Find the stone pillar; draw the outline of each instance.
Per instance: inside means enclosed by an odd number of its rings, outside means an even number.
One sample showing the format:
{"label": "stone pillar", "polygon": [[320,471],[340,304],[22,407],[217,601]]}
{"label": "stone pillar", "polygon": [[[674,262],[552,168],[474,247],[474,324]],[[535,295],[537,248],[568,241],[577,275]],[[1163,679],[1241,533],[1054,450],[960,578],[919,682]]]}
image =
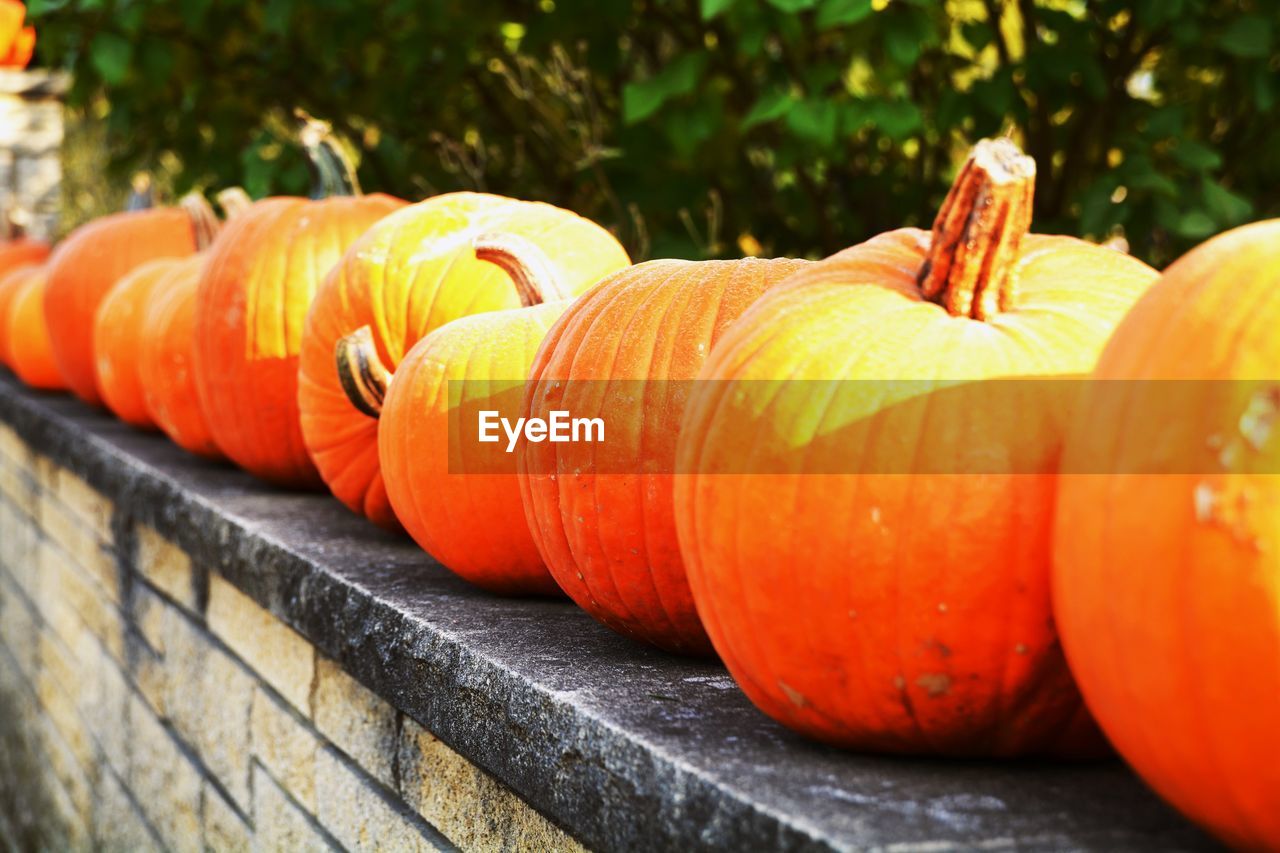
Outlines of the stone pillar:
{"label": "stone pillar", "polygon": [[57,231],[61,186],[61,145],[63,137],[63,118],[62,97],[69,85],[69,77],[64,73],[41,70],[17,71],[0,69],[0,224],[7,224],[7,215],[20,210],[29,217],[25,226],[29,236],[52,239]]}

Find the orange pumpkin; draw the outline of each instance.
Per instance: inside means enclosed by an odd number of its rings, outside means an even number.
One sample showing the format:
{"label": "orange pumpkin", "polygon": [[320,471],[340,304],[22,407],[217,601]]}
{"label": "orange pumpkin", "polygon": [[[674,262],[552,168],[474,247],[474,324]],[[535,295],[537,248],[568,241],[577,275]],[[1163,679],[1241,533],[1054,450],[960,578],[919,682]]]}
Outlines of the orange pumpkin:
{"label": "orange pumpkin", "polygon": [[0,363],[11,367],[11,346],[8,330],[8,319],[14,299],[22,288],[31,278],[40,274],[43,266],[37,263],[15,265],[5,270],[0,270]]}
{"label": "orange pumpkin", "polygon": [[40,264],[47,260],[51,251],[49,245],[45,241],[24,237],[0,243],[0,277],[4,276],[10,271],[18,267],[33,264]]}
{"label": "orange pumpkin", "polygon": [[807,735],[846,747],[888,752],[999,756],[1046,751],[1088,756],[1104,750],[1063,660],[1050,611],[1049,572],[1054,475],[1072,396],[1053,390],[1073,383],[999,383],[996,378],[1081,376],[1092,368],[1109,332],[1157,274],[1127,255],[1070,238],[1027,234],[1036,165],[1007,140],[981,142],[958,176],[931,232],[908,228],[884,234],[801,271],[748,309],[713,352],[690,399],[680,439],[676,503],[681,545],[698,610],[719,654],[751,700],[773,718]]}
{"label": "orange pumpkin", "polygon": [[145,339],[144,322],[148,305],[162,289],[177,267],[192,262],[193,258],[163,258],[145,262],[122,277],[103,299],[97,311],[93,331],[93,343],[98,392],[107,408],[124,422],[142,429],[154,429],[156,425],[148,410],[141,375],[142,347]]}
{"label": "orange pumpkin", "polygon": [[1069,661],[1089,706],[1114,746],[1156,791],[1235,849],[1280,850],[1280,511],[1280,288],[1280,219],[1236,229],[1210,240],[1173,264],[1120,325],[1101,358],[1068,437],[1058,498],[1053,589],[1055,614]]}
{"label": "orange pumpkin", "polygon": [[0,330],[4,340],[9,341],[9,364],[17,376],[30,387],[45,390],[66,390],[66,385],[54,360],[50,335],[44,311],[44,292],[47,281],[45,268],[39,266],[22,280],[13,295],[8,314],[7,329]]}
{"label": "orange pumpkin", "polygon": [[189,256],[217,229],[217,219],[203,197],[192,193],[177,207],[120,213],[102,217],[76,229],[58,247],[51,258],[45,297],[45,313],[50,320],[55,359],[70,389],[84,401],[97,406],[103,401],[98,387],[93,338],[96,311],[107,294],[123,276],[149,260]]}
{"label": "orange pumpkin", "polygon": [[347,506],[384,527],[397,527],[379,468],[378,420],[351,403],[335,370],[334,353],[339,340],[361,328],[369,326],[381,362],[392,372],[419,339],[450,321],[471,314],[515,308],[522,304],[520,292],[503,270],[476,255],[471,244],[482,233],[503,233],[541,250],[567,294],[581,293],[603,276],[630,263],[625,252],[613,236],[595,223],[553,206],[476,193],[454,193],[431,198],[386,218],[354,244],[323,286],[310,313],[302,345],[299,398],[306,446],[332,492]]}
{"label": "orange pumpkin", "polygon": [[180,260],[162,279],[144,310],[139,348],[138,376],[149,418],[176,444],[191,453],[209,458],[221,458],[200,403],[194,377],[194,344],[197,288],[206,257],[201,254]]}
{"label": "orange pumpkin", "polygon": [[[395,512],[413,538],[440,563],[471,582],[498,594],[559,594],[559,588],[543,564],[525,522],[514,457],[496,444],[479,443],[474,434],[480,412],[488,410],[510,418],[518,418],[529,368],[546,332],[568,305],[571,294],[557,282],[555,265],[531,243],[504,235],[479,235],[475,241],[475,257],[490,260],[508,272],[526,307],[474,314],[449,322],[424,336],[401,361],[380,413],[378,448],[388,498]],[[378,356],[368,327],[345,340],[358,349],[353,359],[347,345],[339,346],[339,364],[344,366],[344,386],[363,387],[354,365],[378,364]],[[375,369],[372,375],[390,378],[386,371]]]}
{"label": "orange pumpkin", "polygon": [[198,285],[195,336],[195,383],[213,441],[228,458],[251,473],[277,485],[310,489],[322,483],[306,450],[300,429],[298,405],[298,358],[304,321],[318,286],[349,245],[375,222],[405,203],[382,194],[359,196],[353,173],[322,123],[310,122],[302,137],[318,179],[311,199],[279,197],[257,202],[251,209],[229,221],[211,248]]}
{"label": "orange pumpkin", "polygon": [[730,323],[775,283],[805,266],[805,261],[748,259],[737,261],[651,261],[614,274],[574,304],[549,333],[531,369],[524,417],[549,419],[554,409],[604,421],[609,445],[524,443],[516,451],[528,522],[545,563],[564,591],[599,621],[624,634],[676,652],[707,654],[711,649],[694,607],[678,546],[672,507],[672,475],[685,389]]}

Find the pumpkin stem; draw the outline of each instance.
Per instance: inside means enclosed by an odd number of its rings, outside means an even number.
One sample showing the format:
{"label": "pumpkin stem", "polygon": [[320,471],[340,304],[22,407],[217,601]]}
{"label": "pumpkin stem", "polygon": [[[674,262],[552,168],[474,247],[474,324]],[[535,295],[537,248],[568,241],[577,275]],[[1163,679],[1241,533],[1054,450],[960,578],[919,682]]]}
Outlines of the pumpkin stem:
{"label": "pumpkin stem", "polygon": [[562,286],[557,268],[542,249],[530,240],[514,234],[499,232],[479,234],[473,241],[473,248],[477,259],[493,263],[501,268],[510,276],[524,306],[529,307],[547,302],[573,298],[573,294]]}
{"label": "pumpkin stem", "polygon": [[299,139],[306,153],[313,180],[310,197],[315,200],[338,196],[352,196],[361,195],[354,167],[345,151],[334,137],[331,124],[313,117],[299,108],[294,113],[301,123]]}
{"label": "pumpkin stem", "polygon": [[196,247],[198,251],[202,251],[210,246],[219,231],[220,224],[216,214],[207,199],[199,192],[191,192],[181,198],[178,205],[187,213],[191,220],[195,236]]}
{"label": "pumpkin stem", "polygon": [[392,376],[379,357],[370,326],[366,325],[339,340],[334,348],[340,384],[348,399],[357,410],[375,419],[379,418],[386,392]]}
{"label": "pumpkin stem", "polygon": [[242,187],[231,187],[222,190],[216,194],[216,200],[223,210],[228,221],[244,213],[253,205],[253,200]]}
{"label": "pumpkin stem", "polygon": [[979,141],[957,176],[933,224],[931,246],[917,279],[923,297],[944,306],[950,314],[984,320],[1013,305],[1016,288],[1014,271],[1020,255],[1020,243],[1030,228],[1036,169],[1034,160],[1026,155],[1008,138]]}

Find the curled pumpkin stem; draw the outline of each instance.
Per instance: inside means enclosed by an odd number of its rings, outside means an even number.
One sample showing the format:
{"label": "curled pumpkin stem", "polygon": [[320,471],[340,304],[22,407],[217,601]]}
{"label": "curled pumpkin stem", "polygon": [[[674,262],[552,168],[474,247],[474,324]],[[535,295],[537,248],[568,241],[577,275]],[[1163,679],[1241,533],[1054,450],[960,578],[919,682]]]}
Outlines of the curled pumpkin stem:
{"label": "curled pumpkin stem", "polygon": [[984,320],[1012,306],[1016,293],[1016,269],[1021,243],[1030,228],[1036,169],[1035,161],[1026,155],[1008,138],[980,141],[957,176],[933,224],[931,247],[917,279],[923,297],[944,306],[950,314]]}
{"label": "curled pumpkin stem", "polygon": [[562,285],[558,270],[555,265],[540,247],[526,238],[511,233],[493,232],[478,235],[472,242],[476,258],[498,265],[509,275],[525,307],[529,307],[543,303],[572,298],[573,294]]}
{"label": "curled pumpkin stem", "polygon": [[316,200],[340,196],[356,196],[361,194],[354,166],[347,154],[335,137],[330,123],[315,118],[302,109],[296,109],[295,114],[301,124],[298,138],[305,151],[313,180],[310,197]]}
{"label": "curled pumpkin stem", "polygon": [[229,187],[217,193],[216,200],[223,210],[227,220],[231,220],[247,211],[253,204],[253,200],[242,187]]}
{"label": "curled pumpkin stem", "polygon": [[366,325],[339,340],[335,347],[336,365],[341,386],[348,399],[357,410],[375,419],[379,418],[392,374],[384,365],[378,353],[371,328]]}
{"label": "curled pumpkin stem", "polygon": [[197,250],[202,251],[211,245],[220,228],[220,224],[216,214],[206,198],[200,192],[191,192],[181,198],[178,205],[188,214],[191,219]]}

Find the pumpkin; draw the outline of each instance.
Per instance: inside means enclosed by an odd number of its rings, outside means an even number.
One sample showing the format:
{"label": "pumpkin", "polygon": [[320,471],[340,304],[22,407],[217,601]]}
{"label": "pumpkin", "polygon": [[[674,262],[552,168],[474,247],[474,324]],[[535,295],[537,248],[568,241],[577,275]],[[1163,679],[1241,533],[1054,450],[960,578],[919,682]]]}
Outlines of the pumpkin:
{"label": "pumpkin", "polygon": [[[519,417],[526,377],[539,344],[572,295],[556,281],[555,265],[532,243],[506,234],[479,235],[474,240],[474,255],[507,270],[525,307],[469,315],[445,324],[423,337],[400,362],[380,412],[378,443],[381,469],[391,506],[415,541],[447,568],[476,585],[499,594],[559,594],[559,588],[543,564],[525,522],[514,457],[498,445],[478,442],[476,429],[480,413],[487,410],[511,418]],[[379,377],[383,388],[390,376],[380,365],[370,329],[365,327],[339,344],[338,355],[346,387],[368,387],[360,375]],[[373,371],[357,369],[372,364]]]}
{"label": "pumpkin", "polygon": [[607,444],[524,443],[515,450],[526,514],[538,551],[561,588],[593,617],[622,634],[677,652],[708,655],[711,650],[690,594],[677,541],[672,502],[675,449],[687,385],[730,323],[774,284],[803,267],[805,261],[748,259],[736,261],[651,261],[614,274],[574,304],[549,333],[531,369],[524,417],[550,419],[553,409],[604,422]]}
{"label": "pumpkin", "polygon": [[21,28],[14,37],[10,50],[6,55],[0,56],[0,67],[6,67],[20,70],[26,68],[32,58],[36,42],[36,32],[34,27],[27,26]]}
{"label": "pumpkin", "polygon": [[166,281],[178,266],[191,262],[192,258],[160,258],[142,264],[122,277],[105,296],[96,313],[92,335],[98,391],[106,407],[121,420],[140,429],[154,429],[156,425],[149,412],[140,375],[145,313],[149,304],[164,287]]}
{"label": "pumpkin", "polygon": [[8,318],[15,298],[25,283],[41,272],[43,266],[37,262],[12,266],[8,269],[0,269],[0,363],[11,367],[11,344],[8,332]]}
{"label": "pumpkin", "polygon": [[43,263],[50,256],[50,247],[45,241],[24,237],[0,243],[0,277],[5,276],[10,271],[22,266]]}
{"label": "pumpkin", "polygon": [[465,315],[516,308],[523,302],[515,280],[471,249],[475,238],[487,232],[525,241],[554,267],[552,275],[569,294],[581,293],[605,275],[629,264],[628,256],[613,236],[595,223],[554,206],[474,193],[452,193],[433,198],[388,216],[354,244],[326,281],[311,310],[302,342],[299,395],[303,435],[311,455],[332,492],[348,507],[386,528],[398,526],[380,471],[377,417],[348,398],[335,367],[335,348],[340,340],[367,325],[383,366],[394,372],[406,353],[429,332]]}
{"label": "pumpkin", "polygon": [[178,206],[111,214],[77,228],[61,243],[51,257],[45,296],[45,313],[50,320],[55,359],[69,388],[81,399],[93,405],[101,404],[93,340],[97,309],[115,284],[125,275],[150,259],[185,257],[195,252],[217,229],[216,217],[204,197],[191,193]]}
{"label": "pumpkin", "polygon": [[1068,435],[1058,496],[1053,587],[1055,614],[1068,660],[1092,711],[1115,748],[1157,792],[1235,849],[1280,850],[1280,489],[1280,252],[1280,219],[1241,227],[1208,241],[1173,264],[1121,324],[1104,352]]}
{"label": "pumpkin", "polygon": [[302,439],[297,399],[299,348],[307,312],[321,280],[350,244],[379,219],[405,204],[384,194],[359,195],[353,172],[323,123],[307,121],[302,136],[316,179],[311,199],[280,197],[260,201],[228,223],[209,251],[197,288],[194,375],[200,401],[213,442],[233,462],[260,478],[280,486],[314,488],[322,484]]}
{"label": "pumpkin", "polygon": [[0,59],[5,58],[11,51],[22,28],[26,12],[25,4],[16,0],[0,0]]}
{"label": "pumpkin", "polygon": [[65,390],[66,386],[53,356],[50,334],[44,311],[44,291],[47,281],[45,267],[38,267],[22,279],[13,295],[8,312],[7,328],[0,329],[0,335],[9,342],[8,363],[18,377],[29,387],[44,390]]}
{"label": "pumpkin", "polygon": [[[1158,274],[1130,256],[1071,238],[1028,234],[1036,165],[1009,140],[980,142],[960,171],[929,233],[908,227],[881,235],[799,272],[743,313],[708,360],[690,397],[679,445],[676,519],[694,598],[713,644],[744,692],[765,713],[805,735],[845,747],[900,753],[999,756],[1046,752],[1083,757],[1105,750],[1063,660],[1050,609],[1050,539],[1055,470],[1076,383],[1051,380],[1088,373],[1113,327]],[[1005,377],[1048,377],[1042,381],[993,381]]]}

